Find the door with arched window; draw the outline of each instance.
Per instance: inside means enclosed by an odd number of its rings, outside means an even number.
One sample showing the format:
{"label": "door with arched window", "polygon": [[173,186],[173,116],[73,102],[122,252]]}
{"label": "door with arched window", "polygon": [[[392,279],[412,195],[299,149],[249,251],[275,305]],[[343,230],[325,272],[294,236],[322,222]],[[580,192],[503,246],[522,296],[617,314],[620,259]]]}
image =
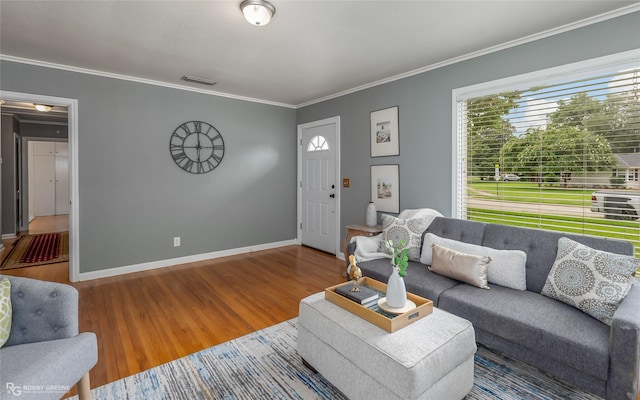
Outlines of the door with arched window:
{"label": "door with arched window", "polygon": [[336,182],[337,127],[336,119],[330,119],[302,125],[299,127],[301,163],[300,168],[301,210],[301,244],[334,254],[338,250],[337,242],[338,233],[336,229],[337,223],[336,209],[338,202],[339,191]]}

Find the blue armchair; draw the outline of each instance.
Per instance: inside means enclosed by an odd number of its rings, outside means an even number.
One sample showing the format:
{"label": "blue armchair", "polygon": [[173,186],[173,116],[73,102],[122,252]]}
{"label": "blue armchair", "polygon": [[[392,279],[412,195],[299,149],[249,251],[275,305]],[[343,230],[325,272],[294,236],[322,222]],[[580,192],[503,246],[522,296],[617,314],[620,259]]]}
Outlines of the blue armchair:
{"label": "blue armchair", "polygon": [[18,277],[6,276],[11,281],[11,299],[13,314],[10,335],[7,342],[0,350],[0,399],[59,399],[77,383],[79,399],[90,399],[90,388],[89,371],[97,362],[97,339],[94,333],[78,333],[78,293],[76,289],[68,285]]}

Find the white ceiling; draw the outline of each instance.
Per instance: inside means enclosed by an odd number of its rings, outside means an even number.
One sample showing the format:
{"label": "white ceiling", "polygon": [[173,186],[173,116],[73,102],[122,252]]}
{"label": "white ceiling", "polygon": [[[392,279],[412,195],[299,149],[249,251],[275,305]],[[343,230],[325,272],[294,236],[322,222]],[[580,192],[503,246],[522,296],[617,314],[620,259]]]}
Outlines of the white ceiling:
{"label": "white ceiling", "polygon": [[[611,0],[531,1],[518,0],[504,1],[334,1],[272,0],[277,11],[270,25],[254,27],[244,20],[237,1],[21,1],[1,0],[0,5],[0,53],[6,59],[27,59],[128,76],[293,106],[298,106],[383,80],[513,44],[555,32],[640,9],[640,2]],[[186,83],[179,79],[185,74],[218,81],[217,85],[210,87]]]}

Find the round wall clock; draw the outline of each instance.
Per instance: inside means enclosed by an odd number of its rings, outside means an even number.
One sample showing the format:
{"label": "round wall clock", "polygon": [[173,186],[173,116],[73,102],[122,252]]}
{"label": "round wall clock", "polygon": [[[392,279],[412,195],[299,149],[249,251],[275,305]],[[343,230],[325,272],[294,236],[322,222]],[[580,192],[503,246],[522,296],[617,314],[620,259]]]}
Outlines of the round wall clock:
{"label": "round wall clock", "polygon": [[195,174],[201,174],[209,172],[216,168],[222,160],[224,155],[224,141],[219,131],[214,127],[206,122],[198,121],[189,121],[182,124],[175,129],[171,136],[170,143],[170,152],[176,164],[181,168],[188,172]]}

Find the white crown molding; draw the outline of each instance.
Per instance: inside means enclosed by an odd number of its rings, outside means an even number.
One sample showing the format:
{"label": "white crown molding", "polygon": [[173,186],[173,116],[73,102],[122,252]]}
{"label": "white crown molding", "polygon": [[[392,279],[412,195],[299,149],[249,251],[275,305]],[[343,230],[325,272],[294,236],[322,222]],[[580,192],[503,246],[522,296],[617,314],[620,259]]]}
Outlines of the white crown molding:
{"label": "white crown molding", "polygon": [[629,14],[640,10],[640,3],[636,3],[613,11],[561,26],[487,48],[423,67],[410,71],[360,86],[297,105],[296,109],[315,104],[340,97],[367,89],[413,76],[450,65],[482,56],[528,43],[573,30]]}
{"label": "white crown molding", "polygon": [[183,85],[175,84],[143,78],[125,75],[96,70],[49,62],[13,56],[4,54],[0,54],[0,60],[32,65],[37,66],[74,72],[91,75],[135,82],[140,83],[199,93],[209,95],[256,103],[296,109],[295,105],[247,97],[209,90],[191,87]]}
{"label": "white crown molding", "polygon": [[87,272],[79,272],[78,281],[83,281],[121,275],[161,268],[177,265],[202,261],[223,257],[271,249],[298,244],[296,239],[282,241],[225,250],[207,253],[193,255],[164,260],[119,267],[109,268],[97,271]]}

